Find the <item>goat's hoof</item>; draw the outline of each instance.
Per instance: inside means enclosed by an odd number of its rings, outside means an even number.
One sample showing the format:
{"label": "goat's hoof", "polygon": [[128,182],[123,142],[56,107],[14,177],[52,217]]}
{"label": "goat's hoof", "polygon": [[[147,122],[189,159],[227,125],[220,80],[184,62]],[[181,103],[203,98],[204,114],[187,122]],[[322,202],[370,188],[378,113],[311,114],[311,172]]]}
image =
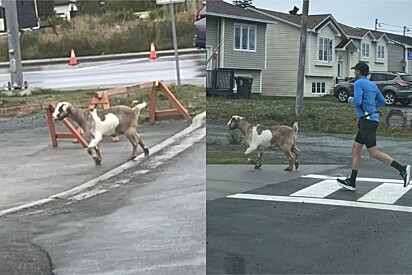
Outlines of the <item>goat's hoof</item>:
{"label": "goat's hoof", "polygon": [[130,160],[134,160],[137,156],[132,156],[128,159]]}
{"label": "goat's hoof", "polygon": [[103,161],[101,159],[97,157],[93,157],[93,159],[96,165],[101,165],[101,161]]}
{"label": "goat's hoof", "polygon": [[299,163],[297,162],[295,162],[295,166],[296,170],[298,169],[299,165]]}
{"label": "goat's hoof", "polygon": [[292,171],[292,168],[288,167],[283,170],[285,171]]}
{"label": "goat's hoof", "polygon": [[149,156],[149,150],[146,148],[144,148],[144,153],[145,157]]}
{"label": "goat's hoof", "polygon": [[260,169],[261,166],[260,165],[256,165],[255,164],[254,169]]}

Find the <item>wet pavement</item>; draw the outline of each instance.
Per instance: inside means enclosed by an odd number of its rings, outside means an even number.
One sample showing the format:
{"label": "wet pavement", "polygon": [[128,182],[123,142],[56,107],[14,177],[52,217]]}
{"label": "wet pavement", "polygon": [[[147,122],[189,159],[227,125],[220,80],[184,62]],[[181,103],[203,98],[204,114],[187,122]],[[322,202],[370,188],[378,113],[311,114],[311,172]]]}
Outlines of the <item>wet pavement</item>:
{"label": "wet pavement", "polygon": [[[120,136],[120,142],[112,142],[110,138],[105,138],[100,144],[103,160],[101,166],[96,166],[91,158],[79,144],[72,143],[71,139],[60,140],[58,148],[52,147],[44,112],[22,118],[0,119],[0,176],[0,211],[45,198],[72,188],[97,177],[126,162],[131,153],[132,148],[130,143],[124,136]],[[154,125],[141,125],[138,130],[144,142],[150,148],[189,126],[186,122],[180,120],[167,123],[161,123]],[[60,130],[67,131],[61,125]],[[138,153],[141,154],[143,150],[139,149]]]}

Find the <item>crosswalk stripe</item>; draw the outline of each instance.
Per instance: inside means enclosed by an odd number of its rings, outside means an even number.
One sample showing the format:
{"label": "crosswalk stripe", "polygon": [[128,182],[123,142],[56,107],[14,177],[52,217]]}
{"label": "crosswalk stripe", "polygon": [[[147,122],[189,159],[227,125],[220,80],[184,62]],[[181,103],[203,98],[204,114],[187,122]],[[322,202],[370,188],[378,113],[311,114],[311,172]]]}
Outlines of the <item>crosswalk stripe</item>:
{"label": "crosswalk stripe", "polygon": [[[404,182],[403,180],[389,179],[371,178],[369,178],[357,177],[357,181],[372,182],[376,182],[381,183],[385,182],[386,183],[399,183],[403,184]],[[325,180],[328,179],[332,180],[338,178],[338,177],[332,177],[330,176],[322,175],[311,174],[302,176],[300,177],[304,178],[323,179]],[[343,177],[339,177],[343,179],[345,178]]]}
{"label": "crosswalk stripe", "polygon": [[336,183],[336,179],[332,180],[328,179],[329,180],[324,180],[317,183],[306,188],[300,190],[290,195],[291,196],[312,197],[323,198],[341,189],[341,187]]}
{"label": "crosswalk stripe", "polygon": [[284,196],[275,196],[255,194],[249,194],[240,193],[236,194],[227,196],[227,198],[238,199],[254,200],[265,201],[288,202],[297,203],[304,203],[326,205],[341,206],[361,208],[375,209],[391,211],[405,212],[412,213],[412,207],[408,206],[392,205],[375,203],[371,203],[354,201],[349,201],[329,199],[315,198],[307,198]]}
{"label": "crosswalk stripe", "polygon": [[396,188],[392,184],[388,183],[383,183],[366,194],[357,200],[359,201],[370,202],[389,204],[393,204],[411,189],[411,186],[406,187],[400,186]]}

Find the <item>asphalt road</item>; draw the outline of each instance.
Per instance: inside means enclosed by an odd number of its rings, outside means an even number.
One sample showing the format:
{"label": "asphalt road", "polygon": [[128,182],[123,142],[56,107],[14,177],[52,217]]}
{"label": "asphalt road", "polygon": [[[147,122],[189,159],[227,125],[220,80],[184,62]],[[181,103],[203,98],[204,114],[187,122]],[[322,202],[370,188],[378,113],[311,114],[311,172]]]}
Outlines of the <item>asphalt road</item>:
{"label": "asphalt road", "polygon": [[[177,82],[175,66],[175,59],[173,55],[170,57],[160,57],[154,62],[150,61],[149,58],[117,60],[80,63],[74,67],[65,64],[37,66],[25,66],[23,69],[23,80],[28,82],[30,88],[42,88],[67,90],[93,88],[104,88],[130,85],[138,83],[149,82],[155,80],[162,80],[167,83]],[[179,57],[180,65],[180,75],[182,84],[205,84],[205,54],[188,54]],[[0,69],[0,86],[5,86],[10,79],[9,69]]]}
{"label": "asphalt road", "polygon": [[[133,168],[101,184],[106,185],[121,184],[105,193],[83,200],[62,200],[37,208],[1,217],[0,238],[0,248],[3,240],[13,240],[33,243],[48,253],[52,262],[53,271],[58,274],[205,274],[205,146],[204,139],[158,167],[145,174],[140,173],[145,167]],[[15,260],[16,268],[26,263]],[[145,168],[150,169],[150,160]]]}
{"label": "asphalt road", "polygon": [[[411,187],[404,188],[396,170],[369,158],[365,149],[362,156],[362,161],[356,192],[342,190],[336,183],[335,178],[350,175],[350,153],[353,136],[349,135],[342,136],[323,134],[299,133],[298,144],[302,151],[302,171],[288,173],[282,170],[284,165],[263,165],[261,170],[254,170],[252,165],[207,165],[207,274],[214,274],[341,274],[410,274],[412,218],[412,196]],[[410,164],[412,147],[410,140],[378,137],[378,144],[382,151],[387,152],[400,162]],[[219,138],[218,129],[214,135],[216,127],[208,125],[208,138]],[[310,169],[305,166],[316,163]],[[342,160],[341,154],[346,155]]]}

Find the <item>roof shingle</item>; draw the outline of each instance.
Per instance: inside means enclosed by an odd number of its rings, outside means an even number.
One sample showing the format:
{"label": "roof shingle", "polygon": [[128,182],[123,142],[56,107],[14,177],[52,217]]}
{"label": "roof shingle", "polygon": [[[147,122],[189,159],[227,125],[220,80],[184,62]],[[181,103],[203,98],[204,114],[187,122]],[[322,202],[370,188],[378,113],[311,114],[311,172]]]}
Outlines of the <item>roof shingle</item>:
{"label": "roof shingle", "polygon": [[273,19],[269,17],[254,11],[242,8],[220,0],[208,0],[206,5],[207,5],[206,15],[207,14],[218,14],[223,16],[224,17],[226,15],[230,17],[248,18],[253,20],[260,21],[273,21]]}

